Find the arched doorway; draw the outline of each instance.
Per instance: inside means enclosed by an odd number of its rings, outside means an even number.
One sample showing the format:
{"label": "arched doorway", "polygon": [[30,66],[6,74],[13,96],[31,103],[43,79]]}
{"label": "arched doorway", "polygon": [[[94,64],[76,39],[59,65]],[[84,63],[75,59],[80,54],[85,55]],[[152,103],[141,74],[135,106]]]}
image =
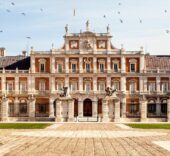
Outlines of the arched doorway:
{"label": "arched doorway", "polygon": [[87,116],[88,117],[92,116],[92,101],[89,99],[85,99],[83,103],[83,116]]}

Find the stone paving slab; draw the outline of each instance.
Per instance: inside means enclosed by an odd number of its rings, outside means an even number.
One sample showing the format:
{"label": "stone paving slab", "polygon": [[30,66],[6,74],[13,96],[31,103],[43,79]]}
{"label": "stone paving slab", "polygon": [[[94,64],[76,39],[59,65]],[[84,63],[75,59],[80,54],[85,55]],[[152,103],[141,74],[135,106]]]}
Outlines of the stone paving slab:
{"label": "stone paving slab", "polygon": [[162,147],[167,150],[170,151],[170,140],[168,141],[154,141],[153,143],[157,145]]}
{"label": "stone paving slab", "polygon": [[167,135],[167,133],[155,132],[150,132],[132,131],[89,131],[83,130],[85,131],[47,131],[39,131],[33,132],[35,131],[25,132],[15,132],[11,134],[14,135],[19,136],[36,137],[55,137],[72,138],[106,138],[112,138],[129,137],[139,137],[156,136],[160,136]]}
{"label": "stone paving slab", "polygon": [[[152,142],[169,141],[170,139],[170,131],[154,130],[135,130],[133,129],[127,130],[117,126],[113,123],[105,124],[96,123],[90,124],[92,123],[75,124],[71,123],[67,124],[62,123],[62,125],[58,126],[53,126],[52,129],[36,130],[0,130],[0,143],[4,144],[0,146],[0,155],[11,156],[170,156],[170,151],[167,150]],[[21,134],[24,133],[31,133],[36,134],[42,132],[40,137],[34,136],[12,135],[15,133]],[[56,137],[42,136],[45,134],[52,135],[60,133],[60,136]],[[138,136],[143,133],[148,135],[146,136]],[[124,136],[129,133],[132,136]],[[74,138],[69,135],[73,135],[76,134]],[[101,137],[97,136],[96,138],[94,135],[100,135]],[[113,135],[117,137],[108,137]],[[87,137],[92,135],[93,137]],[[134,137],[135,133],[137,135]],[[81,137],[78,136],[81,134]]]}

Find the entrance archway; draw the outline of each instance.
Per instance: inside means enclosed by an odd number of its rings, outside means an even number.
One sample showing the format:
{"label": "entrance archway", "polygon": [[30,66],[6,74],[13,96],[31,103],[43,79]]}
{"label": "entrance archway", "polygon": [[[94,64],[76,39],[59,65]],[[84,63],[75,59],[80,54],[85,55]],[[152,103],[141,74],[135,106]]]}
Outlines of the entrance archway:
{"label": "entrance archway", "polygon": [[83,103],[83,116],[87,117],[91,117],[92,115],[92,101],[89,99],[85,99]]}

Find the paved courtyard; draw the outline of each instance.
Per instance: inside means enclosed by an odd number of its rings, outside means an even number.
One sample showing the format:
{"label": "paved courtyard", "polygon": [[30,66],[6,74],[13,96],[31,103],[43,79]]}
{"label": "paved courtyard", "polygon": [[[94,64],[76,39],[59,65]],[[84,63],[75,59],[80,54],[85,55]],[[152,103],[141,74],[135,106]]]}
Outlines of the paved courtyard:
{"label": "paved courtyard", "polygon": [[169,147],[170,139],[170,131],[166,130],[148,130],[132,129],[127,127],[120,124],[108,123],[65,123],[63,124],[59,123],[51,126],[45,129],[41,130],[0,130],[0,155],[13,156],[43,156],[41,155],[50,156],[87,156],[99,156],[97,155],[106,156],[114,156],[118,155],[131,156],[145,155],[148,156],[153,155],[162,156],[166,156],[170,155]]}

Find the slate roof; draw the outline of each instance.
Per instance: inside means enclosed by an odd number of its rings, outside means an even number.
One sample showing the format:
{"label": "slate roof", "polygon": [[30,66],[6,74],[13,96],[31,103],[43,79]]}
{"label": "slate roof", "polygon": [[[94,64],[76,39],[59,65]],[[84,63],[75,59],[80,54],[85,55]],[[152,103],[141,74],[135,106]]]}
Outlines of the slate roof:
{"label": "slate roof", "polygon": [[3,68],[10,70],[15,70],[17,68],[20,70],[28,70],[30,67],[30,57],[25,56],[21,56],[19,55],[17,56],[8,56],[0,57],[0,69],[4,69]]}
{"label": "slate roof", "polygon": [[146,69],[156,69],[158,68],[164,70],[170,70],[170,55],[165,55],[167,56],[161,55],[153,55],[151,56],[147,56],[145,57],[146,65]]}

